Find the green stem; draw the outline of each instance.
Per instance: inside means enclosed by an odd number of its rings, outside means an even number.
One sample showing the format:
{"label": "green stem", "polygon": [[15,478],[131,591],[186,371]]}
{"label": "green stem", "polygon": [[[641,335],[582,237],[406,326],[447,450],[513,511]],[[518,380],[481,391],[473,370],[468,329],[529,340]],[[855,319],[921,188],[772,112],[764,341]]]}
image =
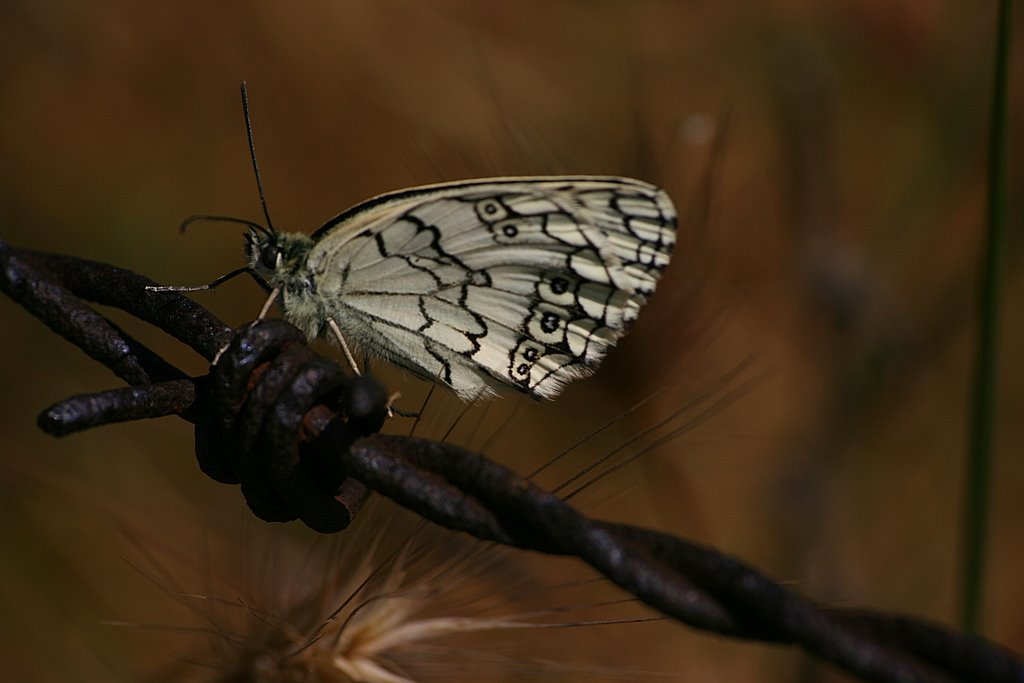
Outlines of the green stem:
{"label": "green stem", "polygon": [[1008,102],[1008,83],[1011,0],[999,0],[989,145],[986,236],[981,266],[979,322],[971,409],[966,500],[964,514],[964,559],[961,614],[962,628],[971,633],[978,633],[981,612],[986,538],[996,397],[1000,291],[1002,278],[1001,264],[1004,247],[1007,198]]}

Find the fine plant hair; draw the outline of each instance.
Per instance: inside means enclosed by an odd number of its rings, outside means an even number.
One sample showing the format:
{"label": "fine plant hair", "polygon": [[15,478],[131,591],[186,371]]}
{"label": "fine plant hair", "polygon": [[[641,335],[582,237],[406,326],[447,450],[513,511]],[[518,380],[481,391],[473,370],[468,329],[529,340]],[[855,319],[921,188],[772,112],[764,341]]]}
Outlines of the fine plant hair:
{"label": "fine plant hair", "polygon": [[[432,527],[378,498],[344,536],[323,537],[320,543],[296,543],[297,539],[253,529],[240,543],[218,542],[206,568],[181,566],[188,552],[169,552],[164,541],[147,528],[123,524],[122,531],[136,550],[128,564],[157,589],[192,614],[197,625],[111,621],[106,624],[132,630],[180,634],[175,663],[160,668],[149,680],[190,680],[199,673],[208,681],[257,680],[265,683],[290,680],[336,680],[341,672],[357,683],[387,679],[381,671],[418,681],[499,678],[512,673],[534,677],[568,672],[621,679],[644,679],[657,670],[627,668],[625,653],[612,648],[600,663],[572,655],[572,632],[592,626],[622,628],[666,619],[649,613],[634,598],[617,596],[599,578],[571,576],[541,579],[531,558],[513,550]],[[242,577],[226,568],[240,564],[231,556],[257,542],[260,546]],[[181,575],[205,575],[203,591],[196,591]],[[518,643],[514,657],[508,651],[509,641]],[[623,633],[596,631],[592,637]]]}

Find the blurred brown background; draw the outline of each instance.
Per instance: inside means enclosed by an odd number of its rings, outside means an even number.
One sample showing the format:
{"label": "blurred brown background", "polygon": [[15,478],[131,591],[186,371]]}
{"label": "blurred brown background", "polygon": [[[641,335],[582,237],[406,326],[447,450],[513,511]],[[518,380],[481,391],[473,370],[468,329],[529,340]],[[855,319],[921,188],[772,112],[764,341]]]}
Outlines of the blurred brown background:
{"label": "blurred brown background", "polygon": [[[249,83],[258,155],[277,228],[310,232],[345,207],[385,190],[458,178],[527,173],[604,173],[643,177],[667,188],[681,212],[681,235],[674,263],[635,329],[597,374],[546,406],[509,396],[487,410],[476,406],[452,439],[477,447],[511,414],[516,421],[486,452],[524,471],[662,387],[667,391],[573,458],[581,466],[694,398],[710,393],[689,416],[725,397],[725,409],[605,480],[579,504],[592,514],[663,528],[732,552],[827,603],[903,611],[949,623],[955,619],[975,278],[984,209],[984,166],[995,11],[988,3],[862,0],[740,3],[412,0],[220,3],[7,1],[0,10],[0,237],[16,245],[101,259],[176,285],[204,282],[241,264],[241,234],[230,226],[200,226],[182,238],[176,226],[187,215],[204,211],[260,219],[240,110],[237,84]],[[155,555],[203,566],[210,547],[241,557],[269,535],[308,542],[302,529],[251,524],[239,492],[207,480],[195,468],[188,425],[173,419],[108,428],[56,441],[34,428],[36,414],[63,396],[117,386],[115,379],[2,297],[4,380],[0,398],[0,653],[9,681],[135,680],[192,647],[182,635],[103,626],[101,620],[183,623],[165,595],[131,566],[136,538]],[[987,636],[1024,650],[1024,421],[1022,241],[1011,229],[1004,306],[999,414],[984,624]],[[844,680],[791,651],[727,642],[662,623],[653,631],[593,632],[594,641],[621,644],[620,666],[668,672],[673,680],[728,681]],[[252,283],[237,281],[199,299],[233,325],[255,317],[263,298]],[[1012,73],[1011,227],[1020,227],[1022,54],[1018,48]],[[195,373],[204,366],[163,337],[125,321],[131,330]],[[460,408],[450,397],[432,405],[427,428],[439,437]],[[746,361],[738,381],[757,380],[736,398],[718,383]],[[424,390],[419,382],[392,377],[413,405]]]}

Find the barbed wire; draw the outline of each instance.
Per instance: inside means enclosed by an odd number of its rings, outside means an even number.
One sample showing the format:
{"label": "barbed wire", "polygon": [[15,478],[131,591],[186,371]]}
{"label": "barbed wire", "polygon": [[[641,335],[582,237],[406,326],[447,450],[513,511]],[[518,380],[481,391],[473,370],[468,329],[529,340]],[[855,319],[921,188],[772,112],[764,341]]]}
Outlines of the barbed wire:
{"label": "barbed wire", "polygon": [[[238,484],[255,515],[267,521],[298,520],[325,534],[345,529],[372,489],[440,525],[490,541],[545,553],[578,557],[643,602],[686,625],[736,638],[798,647],[865,680],[897,683],[936,682],[1024,683],[1024,665],[1016,655],[992,643],[925,620],[879,611],[822,607],[774,581],[752,567],[715,549],[641,527],[590,519],[529,480],[481,455],[448,443],[378,433],[387,416],[387,391],[374,377],[349,378],[337,364],[310,351],[297,329],[279,320],[265,320],[233,330],[196,302],[177,294],[146,292],[151,280],[115,266],[74,257],[15,249],[0,241],[0,289],[59,334],[113,371],[131,386],[68,398],[43,412],[38,421],[43,431],[58,436],[121,421],[176,415],[196,425],[196,456],[202,471],[219,482]],[[208,376],[188,377],[89,306],[86,301],[116,307],[169,333],[214,363]]]}

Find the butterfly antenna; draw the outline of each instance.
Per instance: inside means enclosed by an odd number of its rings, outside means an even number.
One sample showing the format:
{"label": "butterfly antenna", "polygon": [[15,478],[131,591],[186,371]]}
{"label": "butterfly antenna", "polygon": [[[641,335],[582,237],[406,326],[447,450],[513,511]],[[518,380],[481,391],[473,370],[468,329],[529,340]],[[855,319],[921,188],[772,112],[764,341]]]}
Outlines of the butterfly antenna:
{"label": "butterfly antenna", "polygon": [[270,235],[272,232],[262,225],[248,220],[235,217],[206,214],[198,214],[187,217],[179,227],[180,232],[184,233],[193,223],[200,222],[225,222],[245,225],[259,232]]}
{"label": "butterfly antenna", "polygon": [[256,158],[252,125],[249,110],[246,82],[244,80],[241,84],[241,96],[249,149],[253,168],[257,184],[259,196],[262,208],[268,227],[271,232],[275,232],[269,213],[266,201],[261,177]]}

